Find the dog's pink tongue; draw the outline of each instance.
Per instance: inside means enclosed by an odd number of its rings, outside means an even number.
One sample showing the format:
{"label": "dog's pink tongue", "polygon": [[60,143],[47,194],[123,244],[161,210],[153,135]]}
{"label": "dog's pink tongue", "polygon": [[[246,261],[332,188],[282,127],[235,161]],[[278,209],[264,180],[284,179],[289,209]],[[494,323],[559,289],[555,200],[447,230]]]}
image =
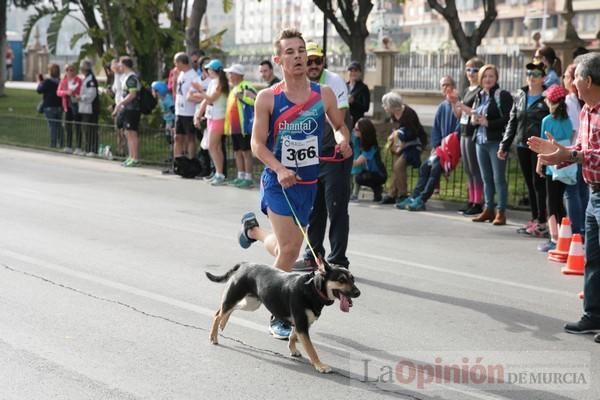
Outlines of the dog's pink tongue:
{"label": "dog's pink tongue", "polygon": [[344,312],[349,312],[350,306],[350,301],[347,297],[342,294],[339,295],[340,305],[340,310]]}

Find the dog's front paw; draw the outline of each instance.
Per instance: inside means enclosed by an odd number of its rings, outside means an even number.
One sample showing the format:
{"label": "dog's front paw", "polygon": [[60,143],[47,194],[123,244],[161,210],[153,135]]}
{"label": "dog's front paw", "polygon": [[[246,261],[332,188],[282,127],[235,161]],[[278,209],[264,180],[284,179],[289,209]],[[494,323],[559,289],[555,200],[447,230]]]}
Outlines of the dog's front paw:
{"label": "dog's front paw", "polygon": [[329,373],[333,370],[329,366],[325,364],[319,363],[320,364],[315,364],[314,366],[317,371],[321,373]]}
{"label": "dog's front paw", "polygon": [[211,335],[213,334],[209,335],[209,339],[210,343],[214,345],[218,345],[218,335]]}
{"label": "dog's front paw", "polygon": [[294,350],[290,352],[290,355],[291,357],[300,358],[302,357],[302,355],[299,350]]}

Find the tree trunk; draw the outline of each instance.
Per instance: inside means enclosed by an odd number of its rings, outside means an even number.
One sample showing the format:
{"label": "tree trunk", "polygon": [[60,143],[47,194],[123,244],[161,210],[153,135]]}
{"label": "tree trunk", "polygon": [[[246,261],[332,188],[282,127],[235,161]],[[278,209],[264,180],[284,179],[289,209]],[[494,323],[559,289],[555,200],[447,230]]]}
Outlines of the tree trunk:
{"label": "tree trunk", "polygon": [[[102,31],[105,30],[101,28],[96,18],[95,9],[96,4],[94,0],[80,0],[80,8],[88,27],[88,29]],[[91,39],[95,50],[100,59],[104,54],[105,51],[104,46],[104,41],[94,35]]]}
{"label": "tree trunk", "polygon": [[[487,33],[491,25],[497,17],[496,0],[482,0],[482,5],[484,12],[484,18],[470,36],[466,35],[460,20],[455,0],[445,0],[445,7],[437,0],[427,0],[430,7],[442,15],[449,25],[451,34],[454,39],[459,51],[460,56],[465,63],[471,58],[476,56],[477,49],[483,39]],[[461,75],[460,85],[461,89],[466,88],[467,84],[466,76]]]}
{"label": "tree trunk", "polygon": [[373,4],[371,0],[338,0],[337,4],[342,14],[345,25],[340,22],[332,8],[331,0],[313,0],[315,5],[324,13],[327,18],[334,26],[340,37],[351,51],[352,60],[358,61],[364,66],[366,59],[365,41],[369,34],[367,27],[367,21],[369,14],[373,8]]}
{"label": "tree trunk", "polygon": [[194,0],[193,2],[191,14],[189,24],[186,29],[186,51],[188,54],[199,49],[199,35],[200,25],[207,8],[207,0]]}
{"label": "tree trunk", "polygon": [[172,3],[172,19],[171,17],[172,23],[176,26],[182,26],[182,21],[184,18],[182,14],[183,12],[183,0],[174,0]]}
{"label": "tree trunk", "polygon": [[6,60],[6,48],[8,43],[6,34],[7,24],[7,0],[0,0],[0,97],[5,95],[5,90]]}

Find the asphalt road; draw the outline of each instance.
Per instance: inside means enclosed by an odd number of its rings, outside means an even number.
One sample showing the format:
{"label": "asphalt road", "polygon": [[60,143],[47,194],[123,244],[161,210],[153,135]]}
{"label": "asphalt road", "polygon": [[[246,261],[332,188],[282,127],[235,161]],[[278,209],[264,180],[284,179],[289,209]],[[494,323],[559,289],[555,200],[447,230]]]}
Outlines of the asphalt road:
{"label": "asphalt road", "polygon": [[598,355],[600,348],[590,337],[562,333],[563,322],[580,317],[582,277],[565,277],[535,249],[537,240],[516,236],[514,213],[508,227],[475,224],[457,214],[450,206],[432,203],[430,212],[412,213],[375,205],[366,200],[351,206],[350,258],[352,271],[362,292],[348,315],[336,305],[326,309],[310,331],[321,360],[334,368],[332,375],[318,374],[306,361],[289,358],[286,343],[272,338],[267,331],[268,312],[263,308],[253,313],[236,312],[216,346],[209,344],[207,331],[223,287],[205,279],[204,271],[223,272],[241,260],[268,263],[272,261],[258,244],[244,251],[235,243],[241,214],[258,208],[258,192],[225,187],[213,188],[199,181],[181,180],[150,169],[125,169],[112,162],[0,147],[0,399],[11,399],[329,399],[600,399]]}

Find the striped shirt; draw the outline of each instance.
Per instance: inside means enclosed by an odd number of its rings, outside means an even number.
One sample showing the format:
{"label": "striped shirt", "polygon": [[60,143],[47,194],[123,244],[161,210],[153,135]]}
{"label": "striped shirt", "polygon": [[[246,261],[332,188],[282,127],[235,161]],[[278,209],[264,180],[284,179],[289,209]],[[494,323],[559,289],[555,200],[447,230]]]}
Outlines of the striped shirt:
{"label": "striped shirt", "polygon": [[600,185],[600,102],[591,107],[587,104],[584,105],[580,113],[579,119],[580,119],[579,133],[575,147],[575,150],[583,152],[583,166],[582,171],[585,182],[590,185]]}

